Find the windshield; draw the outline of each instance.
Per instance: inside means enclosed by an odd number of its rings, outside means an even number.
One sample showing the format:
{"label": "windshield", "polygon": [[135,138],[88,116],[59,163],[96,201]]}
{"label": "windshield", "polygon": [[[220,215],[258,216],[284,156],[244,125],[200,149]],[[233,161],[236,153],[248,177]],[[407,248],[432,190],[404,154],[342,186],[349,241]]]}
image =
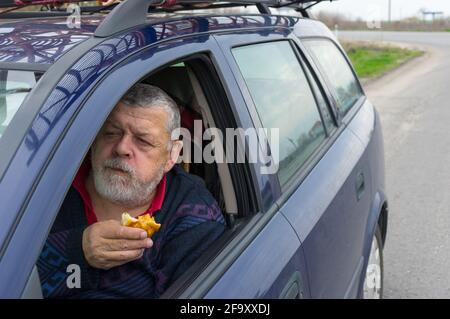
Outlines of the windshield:
{"label": "windshield", "polygon": [[18,110],[26,96],[31,90],[37,82],[41,74],[31,71],[4,70],[0,70],[0,138],[1,138],[5,130]]}

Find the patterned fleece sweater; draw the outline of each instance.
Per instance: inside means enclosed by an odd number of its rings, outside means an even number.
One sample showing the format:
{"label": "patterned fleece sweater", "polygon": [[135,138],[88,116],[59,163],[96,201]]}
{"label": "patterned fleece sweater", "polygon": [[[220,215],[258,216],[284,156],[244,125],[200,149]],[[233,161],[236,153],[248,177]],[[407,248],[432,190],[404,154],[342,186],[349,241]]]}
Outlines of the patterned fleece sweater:
{"label": "patterned fleece sweater", "polygon": [[[88,225],[82,198],[75,188],[71,187],[65,199],[37,263],[44,297],[49,298],[158,298],[172,282],[180,276],[225,230],[224,218],[215,200],[205,187],[202,180],[195,176],[186,173],[176,165],[166,176],[166,187],[162,208],[154,213],[155,220],[162,225],[159,231],[152,236],[154,243],[152,248],[146,249],[142,258],[108,270],[95,269],[87,264],[82,248],[82,233]],[[80,266],[81,279],[81,288],[69,288],[66,281],[71,274],[66,268],[71,264]]]}

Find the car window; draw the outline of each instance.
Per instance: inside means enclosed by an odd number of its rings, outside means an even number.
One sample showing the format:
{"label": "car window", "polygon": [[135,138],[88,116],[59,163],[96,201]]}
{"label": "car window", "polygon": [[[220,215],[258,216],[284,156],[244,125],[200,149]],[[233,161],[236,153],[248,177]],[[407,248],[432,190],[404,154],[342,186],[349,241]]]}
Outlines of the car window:
{"label": "car window", "polygon": [[246,46],[233,49],[233,54],[250,92],[263,126],[268,129],[279,128],[279,170],[278,174],[281,185],[285,185],[325,138],[325,130],[312,92],[305,74],[289,42],[285,41],[280,41]]}
{"label": "car window", "polygon": [[[76,229],[83,229],[97,220],[98,208],[88,207],[84,203],[92,202],[85,183],[94,170],[92,162],[96,156],[91,145],[72,182],[36,263],[41,282],[43,297],[48,298],[64,298],[86,296],[93,299],[121,295],[129,298],[158,297],[176,280],[185,281],[190,277],[181,278],[189,267],[203,258],[209,260],[209,255],[205,254],[207,249],[217,249],[213,247],[228,227],[225,219],[227,208],[236,206],[236,211],[240,212],[243,206],[229,195],[235,193],[233,181],[220,176],[217,163],[208,163],[202,158],[197,162],[189,159],[167,172],[151,179],[159,178],[153,199],[142,216],[149,216],[150,208],[155,222],[164,227],[151,237],[156,242],[152,249],[146,249],[141,260],[143,264],[151,265],[160,276],[148,276],[148,267],[127,262],[115,265],[110,269],[101,271],[102,280],[109,281],[104,290],[88,284],[86,289],[77,291],[75,283],[85,284],[80,278],[98,274],[97,267],[85,267],[84,251],[73,246],[68,237],[81,238],[82,234]],[[219,81],[206,63],[196,55],[195,59],[189,56],[187,62],[181,62],[163,67],[139,80],[133,87],[139,84],[140,90],[128,96],[127,101],[136,105],[165,103],[166,109],[170,107],[165,99],[169,96],[175,101],[174,108],[179,107],[181,127],[189,134],[189,141],[194,143],[192,136],[204,127],[216,127],[204,115],[212,109],[209,103],[212,94],[220,100],[215,106],[223,110],[227,107],[225,94],[220,87],[211,85]],[[120,117],[117,112],[99,125],[96,141],[101,140],[106,144],[97,144],[99,148],[116,141],[126,134],[133,135],[137,138],[128,140],[136,152],[158,155],[158,146],[164,155],[166,148],[162,146],[159,137],[165,135],[165,130],[150,130],[156,124],[145,118],[149,108],[135,108],[132,115]],[[113,80],[106,78],[108,85],[101,83],[85,105],[96,105]],[[111,165],[122,165],[130,170],[138,170],[137,165],[125,164],[124,155],[109,154]],[[122,222],[131,227],[153,225],[149,219],[138,222],[131,219],[129,215],[121,215]],[[86,128],[80,126],[80,119],[85,119],[81,111],[71,126],[69,134],[75,134]],[[130,278],[141,285],[136,289],[129,289],[129,276],[116,277],[118,272],[134,272]],[[112,202],[111,197],[119,198],[121,192],[105,194],[97,192],[104,201]],[[239,195],[249,200],[247,207],[253,211],[248,194],[242,181]],[[135,128],[124,134],[130,122],[124,123],[134,115]],[[199,241],[185,241],[184,237],[194,238],[199,229],[203,234]],[[214,93],[206,93],[202,85],[206,78]],[[102,183],[111,190],[118,184],[110,179]],[[181,219],[175,215],[180,207],[186,210]],[[157,141],[153,145],[141,144],[148,139]],[[129,185],[131,190],[141,194],[146,190],[137,190]],[[54,263],[51,256],[56,255],[60,262]],[[198,79],[200,71],[208,74]],[[135,78],[130,71],[129,81]],[[64,224],[70,218],[74,223]],[[146,98],[145,102],[133,99]],[[164,162],[158,162],[161,167],[165,167]],[[66,212],[70,206],[70,217]],[[99,187],[93,181],[93,188]],[[203,209],[208,211],[206,218]],[[158,259],[159,254],[166,256]]]}
{"label": "car window", "polygon": [[332,131],[335,126],[328,103],[325,99],[323,95],[321,90],[319,88],[318,84],[312,75],[308,68],[305,68],[312,87],[314,93],[316,98],[316,100],[322,114],[322,119],[328,131],[328,132]]}
{"label": "car window", "polygon": [[4,70],[0,70],[0,139],[5,129],[6,129],[28,93],[29,93],[36,83],[40,75],[30,71]]}
{"label": "car window", "polygon": [[343,116],[348,112],[355,103],[363,94],[354,74],[351,69],[347,61],[335,44],[328,40],[309,40],[304,42],[314,57],[324,75],[328,78],[330,84],[334,90],[340,114]]}

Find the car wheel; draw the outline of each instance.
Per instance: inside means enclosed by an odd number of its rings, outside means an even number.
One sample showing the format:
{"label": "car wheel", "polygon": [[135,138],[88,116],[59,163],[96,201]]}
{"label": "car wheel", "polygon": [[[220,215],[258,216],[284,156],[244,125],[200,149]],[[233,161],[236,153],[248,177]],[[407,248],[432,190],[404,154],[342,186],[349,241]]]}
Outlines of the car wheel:
{"label": "car wheel", "polygon": [[378,225],[377,227],[372,241],[368,264],[366,270],[363,291],[363,299],[381,299],[383,291],[383,260],[382,243],[381,232]]}

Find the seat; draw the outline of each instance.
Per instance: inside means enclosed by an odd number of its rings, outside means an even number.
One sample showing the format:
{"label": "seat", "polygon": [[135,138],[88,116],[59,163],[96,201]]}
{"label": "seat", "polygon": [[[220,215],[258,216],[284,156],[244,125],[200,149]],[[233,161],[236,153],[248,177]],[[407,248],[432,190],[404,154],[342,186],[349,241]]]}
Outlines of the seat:
{"label": "seat", "polygon": [[[166,68],[154,74],[142,82],[159,87],[172,97],[178,105],[180,109],[180,115],[181,127],[189,130],[191,136],[194,137],[194,120],[203,120],[202,132],[202,136],[205,129],[205,124],[200,110],[195,102],[195,97],[194,92],[188,72],[186,67],[175,65]],[[201,177],[207,188],[213,195],[219,204],[219,207],[225,211],[225,206],[221,188],[220,179],[217,171],[217,167],[215,163],[208,163],[204,162],[198,163],[194,163],[194,148],[202,147],[201,145],[196,145],[193,140],[188,141],[183,141],[184,145],[188,146],[184,143],[190,143],[190,148],[191,152],[189,161],[180,163],[181,167],[187,172]],[[200,150],[203,154],[203,148]]]}

